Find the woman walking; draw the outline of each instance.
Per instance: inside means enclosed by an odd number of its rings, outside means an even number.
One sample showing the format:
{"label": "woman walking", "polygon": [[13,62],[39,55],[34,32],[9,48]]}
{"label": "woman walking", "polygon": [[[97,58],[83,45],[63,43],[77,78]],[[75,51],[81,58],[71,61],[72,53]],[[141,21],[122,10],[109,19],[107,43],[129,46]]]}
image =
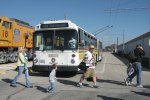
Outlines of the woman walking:
{"label": "woman walking", "polygon": [[18,52],[19,52],[18,57],[18,62],[17,60],[18,68],[19,68],[18,73],[11,83],[10,86],[15,87],[17,87],[16,83],[18,79],[22,73],[24,71],[25,71],[25,75],[26,85],[24,85],[28,88],[32,88],[32,86],[30,84],[29,79],[29,75],[27,65],[27,60],[25,56],[26,55],[25,52],[25,48],[21,47],[19,47]]}

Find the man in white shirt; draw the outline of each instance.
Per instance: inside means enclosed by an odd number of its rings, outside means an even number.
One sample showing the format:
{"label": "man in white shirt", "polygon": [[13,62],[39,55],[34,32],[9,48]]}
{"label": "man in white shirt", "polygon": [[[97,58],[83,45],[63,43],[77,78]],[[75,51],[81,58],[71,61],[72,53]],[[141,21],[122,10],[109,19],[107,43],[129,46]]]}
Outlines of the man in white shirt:
{"label": "man in white shirt", "polygon": [[75,48],[76,46],[76,41],[72,36],[71,40],[68,41],[68,44],[70,48]]}
{"label": "man in white shirt", "polygon": [[98,88],[98,86],[96,84],[96,77],[95,68],[95,64],[93,60],[94,60],[94,58],[92,54],[92,53],[94,49],[94,45],[90,45],[89,47],[89,51],[86,52],[84,58],[84,60],[83,61],[87,64],[85,65],[90,67],[83,73],[83,74],[80,79],[79,83],[77,85],[78,87],[82,87],[82,83],[84,79],[91,77],[92,77],[94,85],[93,86],[94,88]]}

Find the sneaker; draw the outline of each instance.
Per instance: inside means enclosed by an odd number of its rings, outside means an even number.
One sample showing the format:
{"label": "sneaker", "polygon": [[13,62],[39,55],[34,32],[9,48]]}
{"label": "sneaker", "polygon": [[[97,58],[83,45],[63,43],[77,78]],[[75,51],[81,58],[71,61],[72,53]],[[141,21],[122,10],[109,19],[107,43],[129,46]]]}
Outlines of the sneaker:
{"label": "sneaker", "polygon": [[124,81],[126,85],[126,86],[130,86],[131,84],[131,83],[128,79],[124,79]]}
{"label": "sneaker", "polygon": [[79,83],[78,82],[77,87],[83,87],[83,85]]}
{"label": "sneaker", "polygon": [[47,92],[50,93],[54,94],[56,92],[52,91]]}
{"label": "sneaker", "polygon": [[16,84],[10,84],[10,86],[14,87],[18,87],[17,86]]}
{"label": "sneaker", "polygon": [[131,86],[132,85],[130,81],[128,81],[128,86]]}
{"label": "sneaker", "polygon": [[95,85],[93,85],[93,88],[99,88],[99,86]]}
{"label": "sneaker", "polygon": [[45,88],[45,92],[48,93],[49,93],[50,90],[46,89]]}
{"label": "sneaker", "polygon": [[143,88],[143,85],[138,85],[135,87],[139,88]]}
{"label": "sneaker", "polygon": [[133,85],[136,84],[132,81],[130,82],[132,86]]}

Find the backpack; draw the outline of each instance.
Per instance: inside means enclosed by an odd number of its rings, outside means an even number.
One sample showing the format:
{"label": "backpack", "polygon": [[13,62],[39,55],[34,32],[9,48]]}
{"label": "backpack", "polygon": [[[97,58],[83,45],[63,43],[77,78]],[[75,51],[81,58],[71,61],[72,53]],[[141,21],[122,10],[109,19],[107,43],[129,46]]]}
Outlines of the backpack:
{"label": "backpack", "polygon": [[85,62],[81,62],[78,67],[80,70],[86,71],[88,67],[89,68],[90,67],[85,65],[87,64]]}
{"label": "backpack", "polygon": [[136,58],[134,51],[130,51],[128,54],[128,58],[129,62],[133,62],[137,60],[137,56]]}

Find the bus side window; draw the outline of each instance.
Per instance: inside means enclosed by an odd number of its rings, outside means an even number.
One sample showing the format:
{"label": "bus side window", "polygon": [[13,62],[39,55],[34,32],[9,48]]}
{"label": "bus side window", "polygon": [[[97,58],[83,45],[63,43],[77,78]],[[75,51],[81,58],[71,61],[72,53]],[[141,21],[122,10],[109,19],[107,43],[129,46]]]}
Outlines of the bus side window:
{"label": "bus side window", "polygon": [[80,43],[84,42],[81,40],[84,40],[84,31],[81,29],[79,29],[79,43]]}

